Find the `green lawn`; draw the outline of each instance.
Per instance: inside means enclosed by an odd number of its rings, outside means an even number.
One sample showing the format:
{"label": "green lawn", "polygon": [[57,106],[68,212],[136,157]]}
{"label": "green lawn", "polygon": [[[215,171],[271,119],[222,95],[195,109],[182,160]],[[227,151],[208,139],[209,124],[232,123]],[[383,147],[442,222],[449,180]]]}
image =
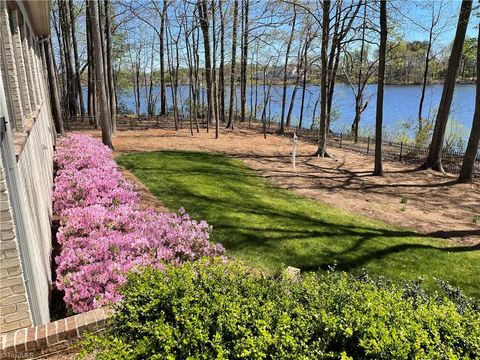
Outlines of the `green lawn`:
{"label": "green lawn", "polygon": [[463,289],[466,293],[480,298],[480,247],[460,246],[442,239],[426,237],[411,231],[394,227],[379,221],[344,211],[300,196],[276,186],[258,175],[239,161],[223,155],[197,152],[164,151],[123,155],[116,159],[119,164],[133,172],[168,208],[175,211],[182,207],[195,219],[204,219],[213,225],[213,241],[220,242],[226,247],[228,256],[244,260],[251,264],[276,269],[290,265],[306,271],[312,271],[336,263],[339,270],[356,271],[365,268],[372,273],[383,275],[392,279],[415,279],[422,277],[430,287],[435,277],[443,279]]}

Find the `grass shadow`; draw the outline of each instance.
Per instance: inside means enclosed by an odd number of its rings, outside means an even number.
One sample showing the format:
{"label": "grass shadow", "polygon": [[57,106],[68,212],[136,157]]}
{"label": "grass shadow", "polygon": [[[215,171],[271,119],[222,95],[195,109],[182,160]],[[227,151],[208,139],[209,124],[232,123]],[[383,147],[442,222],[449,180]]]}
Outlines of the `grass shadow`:
{"label": "grass shadow", "polygon": [[252,264],[277,269],[290,265],[306,271],[315,271],[336,263],[338,268],[347,271],[360,271],[363,267],[374,273],[396,279],[416,279],[421,276],[431,286],[435,278],[442,278],[462,288],[469,294],[480,297],[480,285],[477,280],[480,276],[480,250],[478,246],[461,246],[441,238],[443,234],[422,235],[410,230],[394,227],[382,222],[341,210],[319,202],[307,199],[274,185],[237,160],[220,154],[180,151],[163,151],[122,155],[117,158],[118,163],[132,172],[172,211],[183,206],[192,217],[205,220],[213,226],[212,240],[223,244],[227,250],[227,255],[244,260]]}

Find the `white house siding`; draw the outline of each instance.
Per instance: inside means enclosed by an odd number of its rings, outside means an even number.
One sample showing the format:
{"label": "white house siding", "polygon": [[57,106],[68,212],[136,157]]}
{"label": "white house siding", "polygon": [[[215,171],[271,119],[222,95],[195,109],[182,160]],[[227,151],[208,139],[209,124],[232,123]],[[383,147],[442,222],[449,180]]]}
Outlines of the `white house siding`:
{"label": "white house siding", "polygon": [[35,270],[33,274],[33,283],[36,288],[37,300],[41,313],[42,323],[49,321],[49,311],[48,306],[49,288],[52,281],[50,269],[51,239],[51,226],[52,208],[51,191],[53,183],[53,125],[49,107],[45,102],[41,107],[39,114],[35,119],[31,132],[17,162],[19,178],[21,182],[19,187],[23,194],[20,198],[22,211],[26,219],[25,226],[26,238],[32,251],[31,262],[32,266]]}
{"label": "white house siding", "polygon": [[[7,126],[7,135],[2,137],[2,153],[0,159],[0,231],[2,235],[0,245],[0,332],[5,332],[28,326],[49,322],[49,292],[52,282],[50,266],[52,245],[51,236],[52,203],[51,192],[53,181],[53,149],[55,137],[55,131],[49,103],[49,92],[46,83],[46,71],[41,49],[43,45],[32,27],[25,6],[39,7],[39,3],[10,2],[7,10],[7,3],[0,0],[0,80],[0,116],[4,116],[11,126]],[[47,25],[49,20],[45,18]]]}
{"label": "white house siding", "polygon": [[0,229],[1,236],[0,243],[0,326],[1,332],[6,332],[26,326],[32,326],[31,316],[27,299],[19,253],[9,196],[2,159],[2,154],[0,153]]}

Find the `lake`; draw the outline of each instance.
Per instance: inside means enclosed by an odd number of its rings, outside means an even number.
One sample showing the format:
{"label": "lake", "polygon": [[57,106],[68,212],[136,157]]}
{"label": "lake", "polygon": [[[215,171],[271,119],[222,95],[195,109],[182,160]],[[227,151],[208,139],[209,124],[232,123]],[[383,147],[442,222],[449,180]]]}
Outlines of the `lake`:
{"label": "lake", "polygon": [[[404,124],[408,122],[415,124],[421,92],[421,85],[386,85],[384,101],[384,131],[387,135],[396,136],[403,131],[412,134],[413,130],[405,128]],[[475,102],[475,85],[457,85],[452,106],[449,125],[447,131],[459,133],[464,139],[468,138],[473,118]],[[354,117],[354,95],[349,85],[343,84],[337,84],[335,89],[334,102],[334,110],[338,117],[332,124],[332,130],[337,131],[349,131]],[[364,99],[369,99],[368,106],[361,117],[360,132],[369,135],[374,133],[377,86],[373,84],[366,87]],[[443,85],[432,85],[427,88],[423,111],[424,117],[433,117],[440,101]],[[306,91],[303,127],[310,128],[315,104],[319,97],[320,87],[315,85],[308,85]],[[271,86],[271,100],[267,113],[273,121],[279,122],[281,115],[282,86]],[[118,102],[133,112],[135,111],[135,104],[132,90],[120,90]],[[300,112],[301,96],[302,92],[300,87],[296,95],[295,105],[292,114],[292,125],[297,125]],[[258,104],[257,117],[260,117],[263,107],[263,87],[258,86]],[[188,98],[188,85],[180,86],[180,93],[183,104]],[[141,92],[142,99],[141,112],[146,113],[145,88]],[[287,110],[294,86],[287,86]],[[247,89],[247,113],[251,109],[249,85]],[[171,90],[167,87],[167,103],[171,107]],[[154,86],[154,94],[158,97],[160,87]],[[240,95],[240,91],[237,87],[237,108]],[[319,103],[316,108],[316,116],[318,117],[320,109]],[[253,92],[255,99],[255,88]]]}

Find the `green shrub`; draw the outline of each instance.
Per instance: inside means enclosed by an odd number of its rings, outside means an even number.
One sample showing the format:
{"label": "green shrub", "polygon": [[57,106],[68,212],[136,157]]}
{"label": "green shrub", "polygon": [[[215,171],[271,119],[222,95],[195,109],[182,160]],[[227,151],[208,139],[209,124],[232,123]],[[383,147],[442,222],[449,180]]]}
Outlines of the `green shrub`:
{"label": "green shrub", "polygon": [[98,359],[380,359],[457,359],[480,358],[480,321],[475,304],[463,301],[462,312],[446,295],[426,294],[415,282],[401,288],[383,279],[371,279],[366,273],[356,278],[349,274],[331,271],[301,276],[296,282],[279,275],[269,275],[234,262],[225,264],[215,260],[204,260],[175,267],[168,267],[163,271],[148,269],[139,274],[132,274],[123,290],[124,302],[117,305],[106,332],[101,335],[91,336],[86,340],[84,353],[95,353]]}

